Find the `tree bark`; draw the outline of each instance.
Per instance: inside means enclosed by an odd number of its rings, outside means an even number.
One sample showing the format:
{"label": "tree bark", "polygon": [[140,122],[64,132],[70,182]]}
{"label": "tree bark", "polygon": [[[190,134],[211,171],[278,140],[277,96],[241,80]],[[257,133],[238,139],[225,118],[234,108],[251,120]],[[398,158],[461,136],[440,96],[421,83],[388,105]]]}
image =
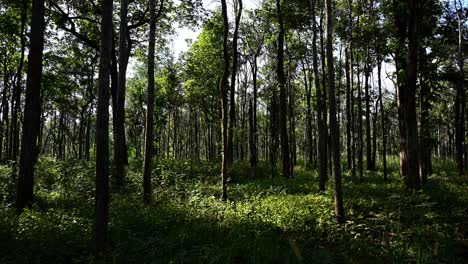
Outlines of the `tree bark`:
{"label": "tree bark", "polygon": [[[8,71],[8,65],[7,50],[5,49],[3,61],[3,80],[2,103],[2,116],[0,140],[0,150],[1,160],[9,158],[9,146],[8,142],[9,134],[9,95],[8,91],[9,89],[8,80],[9,76]],[[5,156],[3,156],[3,145],[5,145]]]}
{"label": "tree bark", "polygon": [[[312,0],[312,5],[311,9],[312,13],[312,28],[313,32],[312,47],[313,64],[314,80],[316,91],[317,102],[316,103],[316,109],[318,121],[318,135],[319,169],[319,191],[324,193],[325,189],[325,185],[327,177],[327,128],[326,117],[327,115],[325,110],[326,106],[325,96],[323,93],[323,88],[320,84],[320,80],[318,68],[317,38],[316,13],[316,0]],[[326,78],[323,75],[322,78]]]}
{"label": "tree bark", "polygon": [[383,174],[384,180],[386,183],[387,179],[387,163],[386,159],[387,143],[386,126],[385,112],[383,104],[383,98],[381,80],[381,68],[382,62],[380,53],[377,50],[377,57],[378,79],[379,101],[381,117],[382,143],[382,154],[383,170]]}
{"label": "tree bark", "polygon": [[105,251],[108,245],[108,227],[109,205],[110,194],[109,193],[109,103],[110,95],[109,86],[110,82],[109,77],[110,73],[113,26],[113,0],[102,0],[101,28],[100,59],[99,63],[98,86],[97,116],[96,119],[96,182],[95,213],[94,236],[94,244],[96,252],[100,253]]}
{"label": "tree bark", "polygon": [[229,58],[228,45],[229,21],[228,21],[226,0],[221,0],[223,21],[223,49],[224,69],[222,79],[220,83],[221,103],[221,114],[222,124],[221,128],[222,132],[222,168],[221,172],[222,188],[222,200],[227,202],[227,181],[229,166],[229,161],[233,157],[229,157],[228,142],[228,100],[227,96],[229,87],[228,86],[229,68],[230,62]]}
{"label": "tree bark", "polygon": [[284,70],[284,30],[283,15],[281,9],[281,0],[277,0],[276,3],[277,16],[279,27],[278,39],[277,62],[277,75],[280,92],[280,111],[279,120],[281,140],[282,166],[283,177],[291,178],[293,170],[291,163],[290,155],[288,134],[287,125],[287,101],[286,82]]}
{"label": "tree bark", "polygon": [[26,33],[26,27],[27,13],[29,0],[22,0],[21,26],[20,39],[21,47],[21,51],[19,63],[16,76],[16,81],[14,85],[13,95],[13,99],[12,106],[13,104],[12,115],[12,127],[11,148],[10,146],[11,154],[10,158],[13,160],[16,160],[19,152],[20,143],[20,132],[19,128],[20,124],[20,119],[19,114],[21,111],[21,91],[22,73],[24,62],[26,43],[25,35]]}
{"label": "tree bark", "polygon": [[458,26],[458,49],[457,56],[459,72],[459,78],[457,81],[456,104],[455,105],[455,119],[456,133],[455,137],[456,141],[456,158],[459,176],[465,174],[464,157],[465,128],[465,117],[466,93],[464,85],[464,68],[463,41],[463,28],[464,26],[462,5],[458,8],[457,8],[456,1],[454,1],[457,10]]}
{"label": "tree bark", "polygon": [[42,64],[44,44],[45,20],[44,16],[45,10],[44,0],[33,0],[32,11],[30,40],[31,39],[28,58],[27,74],[26,93],[24,113],[23,132],[21,145],[20,164],[17,186],[16,203],[16,207],[19,214],[26,207],[31,207],[33,202],[33,192],[35,167],[35,163],[37,159],[37,143],[40,126],[41,106],[41,94],[42,72],[43,64]]}
{"label": "tree bark", "polygon": [[329,106],[330,110],[330,129],[331,139],[332,161],[332,173],[334,178],[335,200],[335,218],[338,223],[344,223],[345,217],[343,202],[341,181],[340,148],[340,132],[339,125],[337,121],[335,82],[335,73],[333,57],[333,13],[332,0],[326,0],[327,18],[327,55],[328,77],[329,98],[330,102]]}
{"label": "tree bark", "polygon": [[154,146],[154,115],[155,107],[154,103],[155,97],[155,48],[156,12],[156,0],[150,0],[149,6],[150,12],[149,46],[148,51],[148,69],[147,73],[148,83],[147,113],[146,120],[145,143],[144,171],[143,190],[143,202],[148,205],[151,201],[152,188],[151,183],[152,166]]}
{"label": "tree bark", "polygon": [[236,78],[238,63],[238,42],[239,26],[242,13],[242,0],[237,0],[238,5],[234,8],[236,12],[235,25],[233,36],[233,42],[232,46],[233,54],[233,62],[231,74],[230,93],[230,104],[229,117],[228,138],[227,147],[228,151],[227,160],[228,165],[232,164],[234,156],[234,148],[233,143],[234,133],[234,129],[236,122],[236,107],[235,98]]}
{"label": "tree bark", "polygon": [[366,124],[365,122],[366,128],[366,164],[367,170],[371,170],[370,171],[374,170],[372,155],[372,145],[371,140],[372,142],[371,133],[371,124],[370,105],[369,82],[370,68],[369,70],[370,65],[369,60],[370,60],[369,56],[370,56],[369,48],[368,46],[367,51],[366,60],[364,69],[365,79],[365,85],[364,83],[365,91],[365,108]]}
{"label": "tree bark", "polygon": [[125,131],[125,106],[126,84],[126,76],[129,57],[129,48],[127,40],[128,36],[127,14],[128,12],[128,0],[121,0],[120,17],[119,40],[118,74],[118,82],[115,103],[114,107],[116,108],[114,112],[115,113],[114,120],[114,146],[113,175],[116,180],[116,185],[121,188],[124,184],[126,171],[126,166],[128,163],[127,147]]}
{"label": "tree bark", "polygon": [[[404,71],[404,77],[399,74],[398,85],[398,105],[400,125],[400,171],[405,178],[405,182],[408,188],[415,189],[420,189],[418,146],[418,134],[417,127],[416,104],[417,55],[418,51],[417,28],[417,14],[418,0],[409,0],[406,8],[402,5],[398,6],[399,10],[408,10],[407,22],[397,11],[395,19],[397,30],[398,45],[396,59],[397,71],[403,69]],[[405,45],[406,37],[408,38],[408,45],[406,62],[403,56],[398,53],[406,49]]]}

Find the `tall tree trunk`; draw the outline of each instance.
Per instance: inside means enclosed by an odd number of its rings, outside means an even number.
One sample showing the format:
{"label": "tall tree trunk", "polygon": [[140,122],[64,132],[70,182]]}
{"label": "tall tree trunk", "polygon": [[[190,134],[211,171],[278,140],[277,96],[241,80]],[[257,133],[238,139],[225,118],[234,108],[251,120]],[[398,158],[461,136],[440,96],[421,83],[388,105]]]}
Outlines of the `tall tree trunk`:
{"label": "tall tree trunk", "polygon": [[[316,0],[312,0],[312,5],[311,9],[312,13],[312,27],[313,31],[312,48],[313,64],[314,80],[315,84],[317,101],[316,102],[316,109],[318,121],[318,135],[319,169],[319,188],[320,192],[325,192],[325,185],[327,177],[327,128],[326,117],[327,115],[325,110],[326,108],[325,94],[323,94],[323,88],[320,84],[318,65],[317,40],[316,12]],[[322,78],[326,78],[323,75]]]}
{"label": "tall tree trunk", "polygon": [[143,194],[143,202],[148,205],[151,201],[152,188],[151,183],[152,166],[154,145],[154,120],[155,102],[154,104],[155,96],[155,57],[156,13],[156,0],[150,0],[149,6],[150,12],[149,46],[148,51],[148,69],[147,73],[148,83],[148,90],[146,123],[145,138],[145,155],[144,159]]}
{"label": "tall tree trunk", "polygon": [[272,87],[272,95],[269,112],[270,112],[270,148],[269,153],[270,151],[270,159],[271,177],[273,177],[277,172],[276,168],[278,156],[279,141],[278,126],[278,96],[276,87]]}
{"label": "tall tree trunk", "polygon": [[237,5],[235,5],[236,16],[235,23],[235,27],[233,35],[233,42],[232,46],[233,54],[233,62],[231,74],[230,93],[230,104],[229,117],[228,138],[227,147],[228,151],[227,160],[227,164],[230,165],[232,164],[234,156],[234,148],[233,143],[234,133],[234,129],[236,122],[236,108],[235,97],[236,79],[238,63],[238,38],[239,26],[242,13],[242,0],[237,0]]}
{"label": "tall tree trunk", "polygon": [[[9,95],[8,91],[9,89],[8,80],[9,76],[8,71],[8,60],[7,51],[5,47],[3,62],[3,80],[2,103],[2,114],[0,146],[0,155],[2,156],[0,160],[4,159],[9,158],[9,149],[8,145],[9,129]],[[5,156],[2,155],[4,149],[2,144],[5,140]]]}
{"label": "tall tree trunk", "polygon": [[128,36],[127,16],[128,12],[128,0],[121,0],[120,11],[119,45],[118,70],[118,80],[117,91],[115,94],[117,98],[113,101],[117,103],[112,107],[115,107],[114,126],[114,149],[113,172],[113,176],[116,180],[116,185],[120,187],[124,185],[126,170],[126,166],[128,163],[128,159],[126,138],[125,131],[125,106],[126,84],[126,76],[129,57],[129,48],[127,40]]}
{"label": "tall tree trunk", "polygon": [[349,45],[350,73],[350,79],[351,83],[350,88],[350,110],[351,114],[350,119],[350,124],[349,124],[351,132],[350,134],[351,140],[351,167],[352,179],[356,178],[356,147],[355,126],[356,116],[355,111],[355,107],[354,84],[354,69],[353,71],[354,55],[353,44],[352,40],[353,26],[352,11],[353,9],[352,0],[348,0],[349,6],[349,12],[348,16],[350,25],[350,37],[351,41]]}
{"label": "tall tree trunk", "polygon": [[253,87],[252,118],[252,123],[250,127],[252,136],[253,138],[250,145],[250,163],[251,167],[255,167],[257,166],[258,156],[258,148],[257,144],[258,140],[258,134],[257,129],[258,131],[257,118],[257,100],[258,95],[257,80],[257,73],[258,69],[257,62],[257,54],[255,54],[253,59],[252,68]]}
{"label": "tall tree trunk", "polygon": [[366,164],[367,170],[374,170],[373,162],[372,158],[371,131],[371,127],[370,102],[369,85],[370,65],[370,61],[369,63],[370,58],[370,54],[369,47],[367,47],[367,52],[365,66],[364,65],[365,83],[364,85],[365,89],[365,108],[366,124],[365,122],[366,128]]}
{"label": "tall tree trunk", "polygon": [[463,6],[458,7],[455,0],[454,2],[457,9],[458,27],[458,52],[457,56],[459,72],[459,78],[457,81],[456,104],[455,105],[455,119],[456,133],[455,137],[456,141],[456,158],[459,176],[465,174],[464,161],[464,152],[465,130],[465,117],[466,93],[464,85],[464,68],[463,41],[463,31],[464,26],[463,15]]}
{"label": "tall tree trunk", "polygon": [[333,13],[332,0],[326,0],[327,18],[327,55],[328,77],[329,98],[330,102],[329,106],[330,110],[330,132],[332,140],[331,139],[332,161],[332,173],[334,178],[335,200],[335,217],[338,223],[344,223],[345,218],[343,203],[341,180],[340,149],[340,132],[339,125],[337,121],[335,82],[335,73],[333,57]]}
{"label": "tall tree trunk", "polygon": [[381,55],[377,49],[377,57],[378,79],[379,101],[381,115],[381,119],[382,141],[382,151],[383,173],[385,183],[387,180],[387,162],[386,158],[387,144],[386,126],[385,112],[383,104],[383,98],[381,80],[381,66],[382,64]]}
{"label": "tall tree trunk", "polygon": [[227,202],[227,181],[229,166],[229,161],[233,158],[228,156],[230,155],[228,148],[228,100],[227,96],[229,87],[228,88],[229,66],[230,62],[229,62],[228,39],[229,27],[229,23],[227,13],[227,9],[226,0],[221,0],[223,21],[223,49],[224,69],[222,79],[220,83],[221,102],[222,136],[222,169],[221,173],[222,183],[222,200]]}
{"label": "tall tree trunk", "polygon": [[419,163],[420,167],[420,176],[422,185],[427,183],[427,178],[430,173],[431,145],[431,138],[429,126],[430,119],[429,118],[430,105],[430,101],[429,97],[431,92],[430,89],[430,85],[426,79],[422,75],[428,73],[427,64],[427,58],[424,49],[420,49],[420,59],[419,57],[420,65],[420,116],[420,159]]}
{"label": "tall tree trunk", "polygon": [[[416,91],[418,46],[417,29],[417,10],[419,5],[418,0],[409,0],[408,13],[408,50],[406,62],[405,77],[404,81],[406,85],[399,85],[398,90],[398,102],[400,117],[400,138],[403,148],[401,152],[401,166],[404,173],[406,184],[408,188],[416,189],[420,188],[419,166],[418,137],[416,107]],[[398,48],[404,49],[404,41],[403,46]]]}
{"label": "tall tree trunk", "polygon": [[277,76],[279,85],[280,93],[280,113],[279,120],[281,139],[282,167],[283,176],[289,178],[293,176],[293,170],[290,157],[289,143],[287,125],[287,101],[286,82],[284,70],[284,31],[283,14],[281,10],[281,0],[276,1],[277,16],[279,27],[278,39],[277,62]]}
{"label": "tall tree trunk", "polygon": [[347,159],[347,163],[348,169],[352,169],[352,161],[351,146],[352,142],[351,129],[351,122],[352,124],[351,113],[352,109],[351,108],[351,82],[350,71],[349,52],[349,48],[347,48],[351,45],[350,40],[345,50],[345,64],[346,86],[346,141]]}
{"label": "tall tree trunk", "polygon": [[20,214],[25,207],[31,207],[33,202],[33,193],[35,165],[37,158],[37,143],[40,126],[42,70],[43,66],[42,61],[43,57],[45,22],[44,14],[45,10],[44,0],[33,0],[32,11],[30,41],[31,39],[28,58],[27,74],[26,93],[24,114],[23,131],[21,146],[20,163],[19,173],[17,185],[16,204],[17,210]]}
{"label": "tall tree trunk", "polygon": [[19,114],[21,110],[21,91],[22,73],[24,61],[26,44],[25,33],[26,35],[26,27],[27,13],[29,0],[22,0],[21,28],[20,36],[21,48],[20,60],[19,63],[16,76],[16,83],[14,84],[13,99],[12,123],[12,127],[11,150],[11,159],[16,161],[19,151],[20,143],[20,132],[19,128],[20,124],[20,119]]}
{"label": "tall tree trunk", "polygon": [[111,56],[113,29],[113,0],[101,0],[102,11],[101,18],[100,55],[98,81],[98,94],[96,124],[96,180],[95,213],[94,236],[94,245],[97,252],[102,252],[106,250],[108,243],[108,227],[109,205],[110,194],[109,191],[109,99],[109,95]]}

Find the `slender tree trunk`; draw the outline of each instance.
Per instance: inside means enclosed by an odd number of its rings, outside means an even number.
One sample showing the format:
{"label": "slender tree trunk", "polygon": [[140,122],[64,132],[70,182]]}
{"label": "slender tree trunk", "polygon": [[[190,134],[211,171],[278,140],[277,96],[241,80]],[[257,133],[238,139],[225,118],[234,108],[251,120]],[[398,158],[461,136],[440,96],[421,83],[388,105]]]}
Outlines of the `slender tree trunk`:
{"label": "slender tree trunk", "polygon": [[280,111],[279,120],[281,139],[282,167],[283,176],[289,178],[293,176],[293,170],[290,157],[289,143],[287,127],[287,101],[286,82],[284,70],[284,31],[283,14],[281,10],[281,0],[276,1],[277,16],[279,27],[278,39],[277,62],[277,76],[279,85],[280,93]]}
{"label": "slender tree trunk", "polygon": [[11,148],[11,159],[16,160],[19,152],[20,142],[20,132],[19,128],[20,124],[20,119],[19,114],[21,110],[21,91],[22,73],[24,62],[26,43],[25,35],[26,33],[26,27],[27,13],[29,0],[22,0],[21,28],[20,36],[21,48],[21,54],[16,76],[16,83],[14,84],[13,99],[12,125],[13,127],[11,142],[12,142]]}
{"label": "slender tree trunk", "polygon": [[257,55],[255,54],[253,59],[252,68],[253,87],[252,118],[252,123],[250,126],[252,137],[253,137],[250,143],[250,163],[251,167],[255,167],[257,166],[258,156],[258,148],[257,144],[258,140],[258,134],[257,129],[258,131],[257,118],[257,100],[258,95],[257,82]]}
{"label": "slender tree trunk", "polygon": [[113,0],[101,0],[101,6],[102,6],[100,55],[98,81],[98,95],[96,125],[96,182],[95,213],[94,236],[94,245],[97,252],[100,253],[105,251],[108,245],[108,227],[109,205],[110,196],[109,189],[109,96],[109,88],[110,82],[109,78],[110,74],[113,27]]}
{"label": "slender tree trunk", "polygon": [[126,76],[129,57],[129,49],[127,41],[128,35],[127,19],[128,7],[128,0],[121,0],[120,11],[119,47],[118,68],[118,81],[116,96],[113,107],[115,107],[114,126],[114,149],[113,172],[113,176],[116,180],[116,185],[120,187],[124,185],[126,170],[126,166],[128,163],[128,159],[126,138],[125,131],[125,105],[126,83]]}
{"label": "slender tree trunk", "polygon": [[[317,39],[316,12],[316,0],[312,0],[312,5],[311,9],[312,13],[312,27],[313,31],[312,48],[313,64],[314,80],[315,84],[317,101],[316,104],[316,109],[318,121],[318,142],[319,164],[319,188],[320,192],[325,192],[325,185],[327,177],[327,130],[326,117],[327,115],[325,110],[326,108],[325,94],[323,94],[323,86],[320,85],[318,66]],[[323,75],[322,78],[326,78]]]}
{"label": "slender tree trunk", "polygon": [[429,128],[430,124],[429,118],[430,104],[429,97],[431,92],[429,84],[422,74],[428,72],[427,65],[427,60],[424,49],[420,49],[420,72],[421,70],[420,79],[420,134],[420,162],[419,160],[421,184],[426,184],[428,176],[430,172],[431,146],[431,137]]}
{"label": "slender tree trunk", "polygon": [[366,159],[367,170],[371,170],[370,171],[374,170],[373,162],[372,157],[371,130],[371,126],[370,103],[369,84],[370,66],[369,60],[370,60],[369,56],[370,56],[369,48],[368,46],[367,51],[366,60],[364,68],[365,82],[364,86],[365,88],[365,108],[366,124],[365,122],[366,128]]}
{"label": "slender tree trunk", "polygon": [[352,178],[355,179],[356,177],[356,158],[355,160],[356,152],[356,148],[355,125],[356,118],[355,111],[355,107],[354,84],[354,72],[353,67],[354,59],[353,40],[352,42],[353,24],[352,13],[353,7],[352,0],[348,0],[349,6],[349,12],[348,17],[350,25],[350,41],[349,45],[350,75],[350,79],[351,83],[350,88],[350,124],[349,124],[351,132],[350,134],[351,140],[351,168]]}
{"label": "slender tree trunk", "polygon": [[[7,159],[9,158],[8,138],[9,134],[9,95],[8,91],[9,89],[8,80],[9,76],[8,71],[8,65],[7,50],[5,49],[3,61],[3,80],[2,103],[2,115],[0,148],[0,154],[2,157],[0,160]],[[2,155],[3,151],[3,143],[5,140],[5,156]]]}
{"label": "slender tree trunk", "polygon": [[277,164],[279,144],[278,123],[278,96],[276,87],[272,87],[272,95],[269,112],[270,114],[270,151],[270,156],[271,177],[275,176],[277,172],[277,167],[276,169]]}
{"label": "slender tree trunk", "polygon": [[[466,91],[464,85],[464,68],[463,41],[463,37],[464,27],[462,5],[457,11],[458,25],[458,53],[457,55],[459,72],[459,80],[457,80],[456,105],[455,103],[455,119],[456,133],[455,137],[456,141],[456,157],[459,176],[465,174],[464,161],[464,152],[465,130],[465,119]],[[456,1],[454,1],[456,6],[457,8]]]}
{"label": "slender tree trunk", "polygon": [[236,13],[235,26],[233,37],[233,42],[232,46],[233,52],[233,62],[231,74],[230,93],[230,103],[229,118],[228,137],[227,148],[228,150],[227,161],[228,167],[232,164],[234,156],[234,148],[233,144],[234,133],[234,129],[236,122],[236,110],[235,97],[236,79],[238,63],[238,38],[239,26],[242,13],[242,0],[237,0],[238,6],[236,5],[234,9]]}
{"label": "slender tree trunk", "polygon": [[338,223],[344,223],[345,217],[343,202],[341,181],[340,148],[340,129],[337,120],[335,84],[335,73],[333,57],[333,13],[332,0],[326,0],[327,18],[327,55],[328,77],[329,98],[330,102],[329,106],[330,110],[330,133],[332,138],[331,142],[332,158],[332,173],[334,178],[335,200],[335,217]]}
{"label": "slender tree trunk", "polygon": [[381,83],[381,67],[382,63],[381,58],[379,51],[377,51],[377,57],[378,79],[379,101],[380,106],[381,118],[382,142],[382,154],[383,170],[383,174],[385,182],[387,181],[387,162],[386,157],[387,143],[386,128],[386,124],[385,113],[383,103],[383,97]]}
{"label": "slender tree trunk", "polygon": [[229,166],[229,161],[233,158],[228,156],[230,155],[228,148],[228,101],[227,97],[228,91],[229,64],[230,66],[229,58],[228,43],[229,23],[227,13],[227,9],[226,0],[221,0],[223,21],[224,32],[223,33],[223,50],[224,68],[223,75],[222,79],[220,83],[221,102],[222,136],[222,169],[221,173],[222,183],[222,200],[227,202],[227,181]]}
{"label": "slender tree trunk", "polygon": [[28,58],[27,76],[26,93],[24,115],[23,132],[21,146],[20,165],[17,186],[16,207],[19,214],[26,207],[31,207],[33,202],[33,193],[35,165],[37,153],[37,143],[40,126],[42,69],[43,65],[42,63],[44,44],[45,20],[44,16],[45,10],[44,0],[33,0],[32,11],[30,40],[31,39]]}
{"label": "slender tree trunk", "polygon": [[348,169],[352,169],[352,161],[351,146],[352,142],[351,133],[351,125],[352,121],[351,116],[351,83],[350,72],[349,53],[348,46],[350,46],[349,42],[345,50],[345,64],[346,86],[346,137],[347,163]]}
{"label": "slender tree trunk", "polygon": [[154,145],[154,115],[155,107],[154,103],[155,97],[155,51],[156,17],[156,0],[150,0],[149,6],[150,10],[150,28],[149,37],[148,60],[148,91],[146,124],[145,139],[144,177],[143,184],[143,202],[148,205],[151,201],[152,188],[151,183],[152,166]]}

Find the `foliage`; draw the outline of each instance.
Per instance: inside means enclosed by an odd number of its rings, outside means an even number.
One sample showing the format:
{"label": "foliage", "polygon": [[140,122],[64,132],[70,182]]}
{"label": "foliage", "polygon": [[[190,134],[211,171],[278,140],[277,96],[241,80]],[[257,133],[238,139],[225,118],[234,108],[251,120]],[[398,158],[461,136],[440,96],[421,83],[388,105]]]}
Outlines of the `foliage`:
{"label": "foliage", "polygon": [[[348,218],[345,225],[337,226],[333,219],[333,193],[318,194],[316,173],[298,167],[295,179],[261,177],[239,178],[229,185],[230,199],[227,203],[221,201],[217,182],[219,166],[207,162],[162,160],[154,166],[155,183],[154,203],[147,207],[142,205],[139,183],[141,179],[137,161],[130,166],[130,183],[126,192],[113,194],[110,217],[111,254],[104,260],[95,260],[89,246],[93,220],[92,164],[73,161],[64,162],[42,157],[38,164],[36,205],[18,217],[6,199],[2,203],[0,213],[0,263],[93,263],[97,262],[124,263],[176,262],[233,263],[309,262],[320,263],[373,263],[380,261],[391,263],[459,263],[466,257],[466,249],[462,239],[466,239],[468,191],[465,179],[456,176],[454,164],[441,161],[435,163],[436,174],[429,179],[429,184],[421,191],[408,191],[397,174],[396,163],[390,162],[391,176],[388,183],[384,184],[381,173],[368,173],[363,184],[347,175],[344,180],[345,204]],[[0,184],[11,182],[10,166],[0,166]],[[238,163],[234,167],[238,176],[248,166]]]}

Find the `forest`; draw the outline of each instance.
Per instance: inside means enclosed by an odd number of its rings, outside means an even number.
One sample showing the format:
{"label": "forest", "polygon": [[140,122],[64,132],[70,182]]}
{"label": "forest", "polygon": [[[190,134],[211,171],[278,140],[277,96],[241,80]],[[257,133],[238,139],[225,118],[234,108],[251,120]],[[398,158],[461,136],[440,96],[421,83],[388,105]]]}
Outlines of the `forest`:
{"label": "forest", "polygon": [[468,141],[466,103],[468,79],[464,73],[468,42],[468,0],[38,0],[0,0],[0,263],[468,263]]}

